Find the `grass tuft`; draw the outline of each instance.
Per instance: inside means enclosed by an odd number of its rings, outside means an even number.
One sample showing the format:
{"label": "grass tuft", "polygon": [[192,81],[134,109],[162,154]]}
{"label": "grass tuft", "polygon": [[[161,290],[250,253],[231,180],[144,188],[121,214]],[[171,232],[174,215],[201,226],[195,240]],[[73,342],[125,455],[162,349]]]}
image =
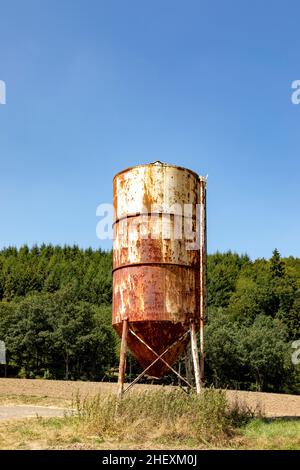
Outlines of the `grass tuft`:
{"label": "grass tuft", "polygon": [[138,392],[127,395],[120,401],[113,395],[97,395],[91,398],[81,399],[78,395],[73,406],[75,410],[74,419],[84,427],[88,433],[106,439],[114,438],[120,441],[129,441],[137,443],[145,441],[160,442],[188,442],[198,445],[204,444],[213,446],[220,445],[234,435],[237,426],[248,422],[253,416],[253,411],[242,407],[236,402],[233,407],[228,405],[225,392],[220,390],[206,389],[199,396],[193,393],[189,394],[179,390],[147,391],[142,393]]}

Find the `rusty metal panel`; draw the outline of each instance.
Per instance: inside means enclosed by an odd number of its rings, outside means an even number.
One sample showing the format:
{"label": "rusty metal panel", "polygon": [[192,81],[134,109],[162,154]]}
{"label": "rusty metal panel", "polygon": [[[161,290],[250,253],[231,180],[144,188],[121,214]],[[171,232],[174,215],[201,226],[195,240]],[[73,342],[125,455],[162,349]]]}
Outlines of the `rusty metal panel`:
{"label": "rusty metal panel", "polygon": [[157,212],[164,212],[174,205],[192,204],[195,207],[199,199],[199,179],[197,175],[189,170],[169,165],[158,163],[147,165],[141,165],[120,173],[115,176],[114,181],[114,198],[115,220],[119,220],[123,217],[144,213],[149,213],[155,205],[157,208]]}
{"label": "rusty metal panel", "polygon": [[195,270],[177,266],[145,265],[143,266],[132,266],[119,269],[114,272],[113,301],[114,299],[113,312],[113,323],[120,323],[123,319],[128,318],[130,322],[135,321],[162,321],[179,322],[189,325],[190,320],[199,313],[199,273]]}
{"label": "rusty metal panel", "polygon": [[[122,320],[127,319],[132,328],[157,352],[161,353],[187,330],[192,319],[199,325],[200,255],[199,249],[187,249],[188,238],[183,227],[188,221],[195,232],[196,228],[197,205],[200,201],[200,187],[199,176],[190,170],[158,162],[153,164],[136,166],[117,174],[114,179],[114,211],[113,302],[113,326],[120,335],[122,330]],[[128,345],[144,368],[153,361],[153,356],[129,331],[128,338]],[[171,349],[165,358],[171,366],[186,345],[186,341]],[[159,360],[151,370],[151,374],[158,377],[164,374],[167,368]],[[190,213],[185,213],[185,205],[190,205]],[[178,236],[178,227],[182,227],[181,236]]]}
{"label": "rusty metal panel", "polygon": [[[164,214],[156,214],[151,216],[141,215],[122,220],[114,224],[114,242],[113,263],[114,269],[133,264],[156,263],[167,263],[185,266],[197,269],[199,265],[199,250],[187,250],[187,242],[184,236],[184,216]],[[196,223],[192,220],[192,227],[194,234],[196,230]]]}

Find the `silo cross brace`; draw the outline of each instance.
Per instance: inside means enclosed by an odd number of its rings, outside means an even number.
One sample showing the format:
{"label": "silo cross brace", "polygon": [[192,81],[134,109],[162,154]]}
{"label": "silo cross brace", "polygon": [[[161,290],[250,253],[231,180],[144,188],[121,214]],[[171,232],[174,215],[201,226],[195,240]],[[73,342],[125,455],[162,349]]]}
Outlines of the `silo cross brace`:
{"label": "silo cross brace", "polygon": [[[189,329],[160,354],[154,351],[143,339],[138,336],[132,328],[130,328],[128,320],[123,320],[123,328],[121,348],[119,376],[119,394],[120,396],[124,394],[138,382],[156,362],[160,360],[174,373],[189,387],[192,389],[195,388],[167,362],[163,357],[167,352],[179,342],[183,340],[190,332]],[[127,338],[128,332],[134,336],[148,349],[153,353],[156,357],[152,363],[145,369],[142,372],[130,385],[124,390],[125,366],[125,353],[124,346],[126,349],[127,342]]]}

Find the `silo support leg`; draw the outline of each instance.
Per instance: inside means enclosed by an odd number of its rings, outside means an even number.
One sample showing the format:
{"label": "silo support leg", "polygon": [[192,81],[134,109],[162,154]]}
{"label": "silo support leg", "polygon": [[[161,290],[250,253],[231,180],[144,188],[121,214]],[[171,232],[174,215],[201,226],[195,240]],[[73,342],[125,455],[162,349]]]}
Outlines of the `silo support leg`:
{"label": "silo support leg", "polygon": [[204,321],[202,316],[201,315],[200,322],[200,364],[201,382],[201,386],[204,386],[204,369],[205,365],[204,346]]}
{"label": "silo support leg", "polygon": [[129,320],[125,319],[123,320],[122,331],[121,347],[120,352],[119,373],[118,378],[118,396],[121,397],[123,393],[124,387],[125,378],[126,362],[127,337],[128,335],[128,321]]}
{"label": "silo support leg", "polygon": [[193,383],[192,361],[191,355],[191,351],[190,342],[187,346],[185,356],[185,362],[186,378],[189,383]]}
{"label": "silo support leg", "polygon": [[195,377],[196,389],[197,394],[200,394],[201,390],[201,377],[199,361],[196,332],[195,324],[193,323],[192,322],[190,331],[191,333],[191,345],[193,362],[194,370]]}

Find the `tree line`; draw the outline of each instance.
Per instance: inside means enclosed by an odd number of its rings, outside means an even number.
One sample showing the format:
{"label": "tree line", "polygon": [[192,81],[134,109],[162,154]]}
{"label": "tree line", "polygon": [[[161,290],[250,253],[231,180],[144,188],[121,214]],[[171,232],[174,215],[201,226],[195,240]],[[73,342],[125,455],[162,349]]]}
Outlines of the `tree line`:
{"label": "tree line", "polygon": [[[6,342],[8,367],[0,366],[0,374],[15,377],[31,377],[82,380],[114,380],[118,359],[119,341],[111,326],[112,270],[112,251],[81,249],[76,246],[61,246],[42,245],[30,247],[24,246],[19,249],[11,247],[0,250],[0,339]],[[275,249],[270,260],[262,259],[251,261],[248,256],[230,252],[208,255],[208,318],[205,330],[206,378],[208,385],[254,390],[300,393],[300,369],[291,359],[293,342],[300,339],[300,259],[291,257],[283,259]],[[138,373],[138,366],[129,354],[130,374]],[[171,376],[164,381],[173,380]]]}

